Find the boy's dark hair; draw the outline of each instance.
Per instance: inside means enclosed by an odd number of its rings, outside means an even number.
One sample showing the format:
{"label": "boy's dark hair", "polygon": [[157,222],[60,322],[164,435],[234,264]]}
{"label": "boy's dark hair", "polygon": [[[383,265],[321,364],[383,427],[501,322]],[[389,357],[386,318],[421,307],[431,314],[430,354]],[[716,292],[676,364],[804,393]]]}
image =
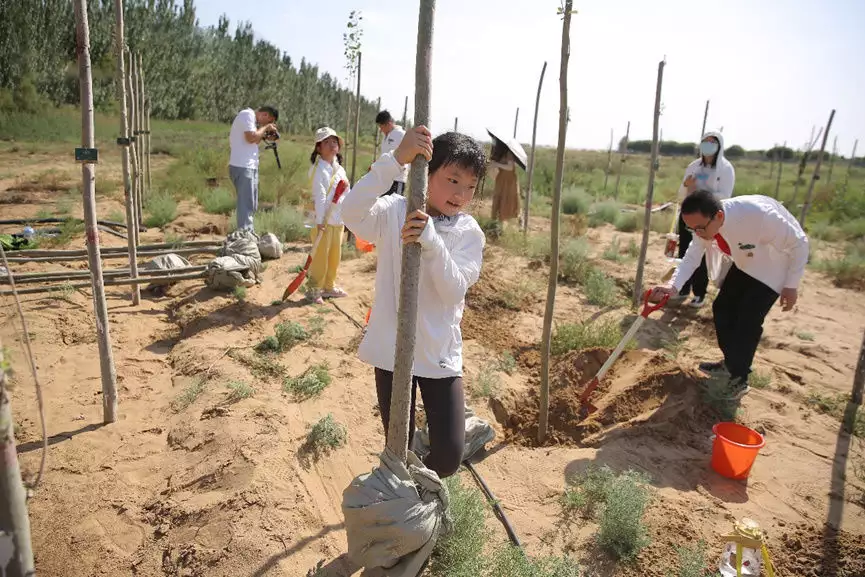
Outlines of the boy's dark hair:
{"label": "boy's dark hair", "polygon": [[375,120],[376,125],[382,125],[394,120],[388,110],[382,110],[376,115]]}
{"label": "boy's dark hair", "polygon": [[699,190],[686,197],[681,206],[680,212],[684,215],[689,215],[698,213],[708,218],[714,217],[718,212],[723,210],[723,206],[721,202],[712,192],[704,190]]}
{"label": "boy's dark hair", "polygon": [[433,154],[428,166],[429,175],[434,173],[439,169],[450,165],[454,165],[469,171],[478,178],[484,173],[486,166],[486,157],[482,146],[474,139],[466,135],[455,132],[447,132],[436,137],[433,141]]}
{"label": "boy's dark hair", "polygon": [[269,106],[263,106],[258,109],[259,112],[265,112],[269,114],[274,118],[274,122],[278,121],[279,115],[278,111],[275,107]]}

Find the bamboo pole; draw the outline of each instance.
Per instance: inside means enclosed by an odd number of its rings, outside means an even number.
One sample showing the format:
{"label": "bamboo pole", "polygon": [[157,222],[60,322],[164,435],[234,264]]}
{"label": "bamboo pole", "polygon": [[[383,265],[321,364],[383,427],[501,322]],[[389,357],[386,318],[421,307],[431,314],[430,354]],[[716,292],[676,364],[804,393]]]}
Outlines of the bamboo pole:
{"label": "bamboo pole", "polygon": [[649,239],[651,215],[655,176],[658,166],[657,162],[662,85],[665,61],[661,60],[658,65],[656,93],[654,113],[652,158],[651,160],[645,208],[641,247],[633,293],[633,306],[638,307],[641,299],[644,269]]}
{"label": "bamboo pole", "polygon": [[620,181],[621,175],[623,171],[628,152],[629,139],[629,135],[630,121],[628,121],[626,130],[626,134],[624,140],[623,149],[621,152],[620,164],[620,168],[617,174],[615,186],[614,191],[614,199],[617,199],[618,195]]}
{"label": "bamboo pole", "polygon": [[806,217],[812,201],[812,197],[816,182],[820,177],[820,170],[823,160],[825,148],[828,138],[835,112],[835,109],[832,109],[824,132],[820,150],[805,199],[800,215],[799,222],[804,227]]}
{"label": "bamboo pole", "polygon": [[402,126],[405,130],[407,123],[407,114],[408,100],[408,96],[406,96],[405,99],[404,110],[402,118]]}
{"label": "bamboo pole", "polygon": [[0,470],[0,558],[3,562],[2,573],[5,577],[29,577],[35,575],[35,569],[27,507],[27,494],[23,484],[17,456],[14,434],[14,420],[7,388],[5,369],[7,361],[4,357],[2,343],[0,343],[0,454],[3,460],[3,466]]}
{"label": "bamboo pole", "polygon": [[[125,36],[123,0],[115,0],[115,49],[118,69],[117,88],[120,99],[120,133],[126,144],[122,145],[122,165],[124,188],[124,196],[127,225],[127,248],[132,279],[138,275],[137,260],[137,236],[134,231],[138,228],[137,215],[135,211],[130,179],[130,165],[129,126],[127,114],[127,98],[125,78],[126,74],[124,58]],[[132,285],[131,290],[132,304],[137,307],[140,303],[140,289],[138,285]]]}
{"label": "bamboo pole", "polygon": [[[418,294],[421,248],[417,242],[404,245],[402,252],[401,275],[393,382],[387,440],[387,448],[402,461],[406,463],[408,448],[408,436],[416,329],[417,323]],[[430,126],[431,66],[433,29],[435,6],[435,0],[420,0],[415,71],[415,126]],[[428,178],[428,161],[419,154],[411,163],[407,214],[425,209]]]}
{"label": "bamboo pole", "polygon": [[[102,286],[117,286],[136,285],[160,282],[160,281],[179,282],[189,280],[194,280],[206,278],[207,271],[200,272],[174,275],[154,276],[142,276],[136,279],[126,278],[110,278],[103,281]],[[40,286],[17,289],[17,294],[31,294],[51,292],[63,289],[80,289],[92,287],[92,283],[88,282],[64,282],[66,283],[44,286]],[[9,296],[13,294],[11,290],[0,290],[0,296]],[[235,269],[244,271],[249,269]]]}
{"label": "bamboo pole", "polygon": [[514,125],[513,138],[516,139],[517,135],[518,122],[519,116],[519,107],[517,107],[515,117]]}
{"label": "bamboo pole", "polygon": [[147,92],[143,66],[142,68],[142,93],[144,101],[143,116],[143,123],[142,128],[144,132],[144,149],[143,154],[145,161],[145,186],[148,198],[152,193],[151,158],[151,140],[150,129],[151,125],[150,121],[151,105],[150,99]]}
{"label": "bamboo pole", "polygon": [[361,97],[360,93],[361,89],[361,75],[362,53],[358,51],[357,80],[357,84],[356,88],[357,92],[356,101],[354,132],[352,151],[352,160],[351,179],[352,185],[357,182],[355,180],[357,155],[359,136],[359,123],[361,104]]}
{"label": "bamboo pole", "polygon": [[453,130],[454,132],[458,132],[458,117],[455,117],[454,120],[454,126]]}
{"label": "bamboo pole", "polygon": [[[71,280],[86,279],[90,277],[89,269],[79,271],[63,271],[44,273],[19,273],[15,275],[15,285]],[[103,278],[116,277],[125,277],[130,275],[130,269],[126,268],[121,268],[117,269],[103,269]],[[201,272],[207,269],[207,265],[194,265],[196,266],[182,267],[174,269],[170,269],[170,272],[179,274],[180,273]],[[149,277],[163,275],[168,271],[165,270],[140,270],[138,276],[145,277]],[[8,277],[0,277],[0,284],[9,284]]]}
{"label": "bamboo pole", "polygon": [[[73,218],[69,217],[59,218],[50,217],[52,218],[24,219],[10,219],[0,220],[0,225],[13,225],[17,224],[24,225],[58,223],[63,223],[71,221],[78,222],[83,222],[82,219]],[[107,220],[97,220],[97,224],[109,227],[114,227],[127,229],[128,228],[126,224]]]}
{"label": "bamboo pole", "polygon": [[700,143],[706,131],[706,127],[709,108],[710,101],[707,99],[705,106],[704,115],[702,123],[701,131],[699,139],[697,143],[696,156],[699,157],[701,153],[699,149]]}
{"label": "bamboo pole", "polygon": [[[374,135],[374,145],[373,164],[378,158],[379,143],[378,139],[380,131],[379,127],[375,124]],[[381,97],[378,97],[376,107],[376,112],[381,111]]]}
{"label": "bamboo pole", "polygon": [[138,148],[139,173],[142,210],[147,201],[149,192],[146,187],[144,151],[146,146],[146,136],[144,133],[144,125],[143,121],[144,113],[144,100],[142,76],[142,57],[140,52],[136,56],[135,78],[136,88],[136,103],[138,136],[140,142]]}
{"label": "bamboo pole", "polygon": [[844,185],[845,191],[849,181],[850,173],[855,162],[856,155],[856,151],[858,146],[858,139],[854,140],[854,144],[850,159],[848,163],[847,171],[845,175],[845,180]]}
{"label": "bamboo pole", "polygon": [[568,66],[570,51],[570,26],[573,1],[569,0],[564,1],[559,84],[560,96],[559,126],[551,226],[551,260],[541,346],[542,350],[538,443],[544,443],[547,438],[549,410],[549,377],[552,324],[558,276],[559,238],[560,213],[568,116],[567,94]]}
{"label": "bamboo pole", "polygon": [[[211,241],[187,241],[175,243],[160,243],[145,245],[141,245],[137,247],[140,251],[148,252],[166,249],[174,249],[198,247],[204,247],[217,248],[223,245],[222,241],[217,240]],[[24,250],[18,250],[13,253],[21,257],[28,256],[67,256],[82,255],[86,256],[88,250],[84,249],[28,249]],[[102,254],[117,253],[123,253],[126,249],[123,247],[103,247],[101,250]]]}
{"label": "bamboo pole", "polygon": [[[82,192],[84,209],[85,229],[91,275],[102,382],[103,417],[104,423],[114,423],[117,417],[117,405],[116,374],[111,344],[108,316],[103,283],[98,232],[96,222],[95,189],[95,168],[93,164],[85,162],[82,166]],[[76,34],[80,84],[82,119],[82,147],[94,149],[94,118],[89,31],[86,6],[86,0],[74,0],[74,5],[76,20]]]}
{"label": "bamboo pole", "polygon": [[603,191],[606,191],[608,180],[609,175],[611,170],[612,162],[612,149],[614,142],[614,132],[612,127],[610,133],[611,134],[609,147],[608,148],[608,161],[607,166],[605,172],[605,178],[604,180]]}
{"label": "bamboo pole", "polygon": [[[221,247],[194,247],[192,248],[168,249],[152,251],[138,251],[137,255],[138,259],[142,259],[171,254],[183,255],[192,254],[217,254],[221,251]],[[7,260],[11,263],[40,262],[54,263],[75,261],[90,257],[87,253],[79,255],[68,255],[40,257],[9,257]],[[125,252],[100,252],[100,259],[104,260],[128,257]]]}
{"label": "bamboo pole", "polygon": [[[132,52],[127,49],[127,54],[130,65],[129,70],[125,79],[128,96],[128,113],[131,136],[130,154],[131,168],[131,191],[136,220],[137,224],[142,222],[142,209],[140,199],[139,176],[139,168],[137,160],[137,150],[139,144],[135,126],[135,120],[136,116],[135,111],[135,89],[132,81],[133,75],[134,58]],[[139,234],[133,233],[135,237],[135,241],[136,247],[139,243]]]}
{"label": "bamboo pole", "polygon": [[804,152],[800,160],[798,172],[794,187],[793,198],[792,196],[790,209],[795,210],[799,187],[802,181],[802,176],[807,166],[807,162],[813,149],[816,144],[816,140],[819,139],[823,132],[823,128],[821,127],[815,138],[814,134],[816,127],[812,127],[811,139],[806,144]]}
{"label": "bamboo pole", "polygon": [[545,61],[543,65],[539,81],[535,105],[533,125],[531,151],[531,155],[529,161],[526,194],[523,218],[523,233],[525,237],[528,231],[529,217],[529,209],[531,200],[536,146],[537,120],[538,122],[539,103],[547,62]]}
{"label": "bamboo pole", "polygon": [[836,135],[833,140],[833,144],[832,153],[829,160],[826,183],[829,184],[831,183],[833,170],[835,159],[837,155],[837,146],[838,136]]}
{"label": "bamboo pole", "polygon": [[778,172],[777,177],[774,198],[779,200],[779,191],[781,183],[782,173],[783,169],[784,153],[787,147],[787,142],[785,139],[782,149],[779,154]]}
{"label": "bamboo pole", "polygon": [[[349,133],[350,129],[351,113],[351,89],[350,85],[347,89],[346,117],[345,130],[345,141],[348,142]],[[349,85],[352,78],[354,77],[352,73],[349,78]],[[344,152],[347,154],[347,151]]]}

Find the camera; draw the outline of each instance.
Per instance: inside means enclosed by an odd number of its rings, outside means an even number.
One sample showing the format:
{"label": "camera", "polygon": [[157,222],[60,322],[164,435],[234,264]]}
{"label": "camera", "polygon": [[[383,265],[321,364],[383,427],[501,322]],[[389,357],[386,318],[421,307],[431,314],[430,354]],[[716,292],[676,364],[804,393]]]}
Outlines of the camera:
{"label": "camera", "polygon": [[272,142],[278,141],[280,138],[279,132],[275,129],[269,129],[263,133],[263,138],[264,140]]}

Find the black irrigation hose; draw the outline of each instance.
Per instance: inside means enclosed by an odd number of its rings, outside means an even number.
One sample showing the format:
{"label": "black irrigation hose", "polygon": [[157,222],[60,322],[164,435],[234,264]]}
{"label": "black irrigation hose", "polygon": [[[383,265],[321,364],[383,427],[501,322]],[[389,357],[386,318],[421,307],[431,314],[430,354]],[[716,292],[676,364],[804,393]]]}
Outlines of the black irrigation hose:
{"label": "black irrigation hose", "polygon": [[518,548],[523,549],[519,539],[501,507],[498,500],[486,484],[481,476],[474,467],[470,461],[466,460],[462,463],[469,471],[485,495],[494,512],[503,525],[512,543]]}

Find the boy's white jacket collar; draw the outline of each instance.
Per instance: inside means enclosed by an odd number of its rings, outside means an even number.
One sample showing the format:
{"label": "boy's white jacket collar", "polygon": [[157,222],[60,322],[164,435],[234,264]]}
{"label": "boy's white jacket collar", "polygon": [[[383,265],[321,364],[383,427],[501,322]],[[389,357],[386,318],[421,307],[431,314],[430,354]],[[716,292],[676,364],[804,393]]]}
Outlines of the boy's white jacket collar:
{"label": "boy's white jacket collar", "polygon": [[[416,340],[413,374],[420,377],[442,378],[462,375],[462,338],[460,328],[467,289],[479,279],[485,241],[485,236],[475,220],[468,214],[461,213],[451,218],[430,218],[419,240],[422,248]],[[399,195],[379,196],[387,191],[402,168],[390,153],[385,153],[343,199],[342,212],[344,222],[357,236],[376,245],[378,254],[374,303],[368,327],[358,353],[362,361],[381,369],[393,371],[394,361],[402,249],[401,230],[406,218],[407,200]]]}
{"label": "boy's white jacket collar", "polygon": [[[781,203],[770,197],[759,195],[748,195],[722,200],[725,219],[719,233],[729,245],[732,260],[740,270],[765,284],[779,294],[783,288],[797,288],[803,276],[809,253],[809,241],[798,221]],[[717,282],[716,272],[720,261],[721,251],[714,239],[710,241],[695,236],[671,281],[677,292],[692,275],[705,254],[711,277]]]}

